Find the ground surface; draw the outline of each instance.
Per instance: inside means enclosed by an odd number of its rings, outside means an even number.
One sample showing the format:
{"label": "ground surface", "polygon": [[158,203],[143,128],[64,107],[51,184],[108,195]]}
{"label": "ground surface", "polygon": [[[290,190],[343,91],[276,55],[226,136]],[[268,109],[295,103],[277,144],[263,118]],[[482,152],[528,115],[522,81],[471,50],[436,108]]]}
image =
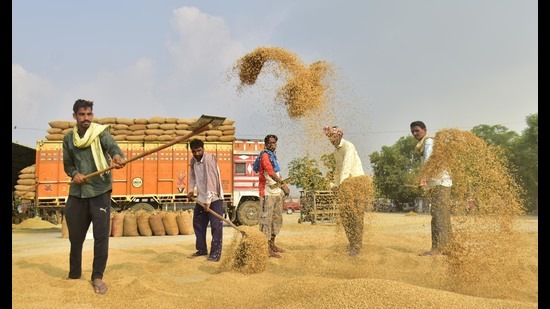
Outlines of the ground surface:
{"label": "ground surface", "polygon": [[[195,235],[161,236],[111,237],[109,259],[104,279],[110,288],[105,295],[94,294],[90,281],[93,239],[85,240],[83,263],[84,272],[81,280],[66,280],[68,269],[69,239],[61,237],[61,225],[42,224],[37,228],[23,224],[12,226],[12,308],[120,308],[124,307],[145,308],[344,308],[538,308],[538,217],[519,217],[517,229],[523,238],[521,251],[522,262],[515,275],[522,282],[504,291],[480,286],[475,293],[464,294],[452,289],[446,280],[446,257],[422,257],[417,255],[430,247],[430,215],[410,213],[375,213],[372,222],[365,233],[363,250],[359,256],[351,258],[346,253],[346,238],[336,225],[298,223],[300,213],[284,214],[284,226],[276,242],[287,250],[281,259],[269,258],[267,270],[256,274],[243,274],[235,271],[219,272],[217,263],[206,262],[206,258],[186,259],[194,250]],[[224,227],[224,249],[242,236],[229,226]]]}

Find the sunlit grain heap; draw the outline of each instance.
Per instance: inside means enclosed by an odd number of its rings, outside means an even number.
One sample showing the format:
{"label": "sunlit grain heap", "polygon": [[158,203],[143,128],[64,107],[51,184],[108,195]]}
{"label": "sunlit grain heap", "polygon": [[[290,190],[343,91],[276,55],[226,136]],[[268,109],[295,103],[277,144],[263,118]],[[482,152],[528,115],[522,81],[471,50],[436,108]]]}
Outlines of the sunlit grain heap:
{"label": "sunlit grain heap", "polygon": [[244,237],[241,232],[236,232],[233,241],[226,250],[220,264],[220,270],[225,271],[234,270],[245,274],[249,274],[261,272],[266,269],[268,261],[268,245],[265,236],[259,230],[257,226],[240,226],[239,230],[244,232]]}
{"label": "sunlit grain heap", "polygon": [[291,118],[301,117],[314,110],[322,108],[327,102],[327,96],[324,94],[328,87],[323,81],[332,70],[327,63],[320,61],[314,62],[308,67],[301,62],[296,55],[281,48],[273,47],[259,47],[244,56],[238,60],[234,68],[238,73],[242,85],[251,85],[255,84],[258,77],[262,70],[265,70],[267,62],[273,62],[275,65],[273,72],[276,77],[282,77],[286,83],[276,93],[277,100],[282,102],[286,107],[288,114]]}

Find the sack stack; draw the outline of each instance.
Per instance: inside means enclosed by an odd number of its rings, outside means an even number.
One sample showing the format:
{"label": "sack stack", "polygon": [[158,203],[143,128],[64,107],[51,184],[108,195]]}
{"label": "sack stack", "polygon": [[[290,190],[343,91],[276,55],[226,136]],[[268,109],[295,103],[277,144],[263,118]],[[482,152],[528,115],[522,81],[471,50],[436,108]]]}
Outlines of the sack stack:
{"label": "sack stack", "polygon": [[[94,119],[94,122],[108,126],[111,133],[116,141],[171,141],[180,136],[186,135],[192,132],[188,127],[197,121],[197,118],[171,118],[154,116],[148,119],[144,118],[135,119],[125,118],[110,117]],[[235,131],[234,120],[230,119],[225,119],[223,123],[215,129],[202,132],[194,136],[194,138],[209,142],[231,142],[235,140]],[[76,124],[76,121],[51,121],[49,124],[51,128],[47,130],[46,140],[57,141],[63,140],[64,136],[73,129]]]}

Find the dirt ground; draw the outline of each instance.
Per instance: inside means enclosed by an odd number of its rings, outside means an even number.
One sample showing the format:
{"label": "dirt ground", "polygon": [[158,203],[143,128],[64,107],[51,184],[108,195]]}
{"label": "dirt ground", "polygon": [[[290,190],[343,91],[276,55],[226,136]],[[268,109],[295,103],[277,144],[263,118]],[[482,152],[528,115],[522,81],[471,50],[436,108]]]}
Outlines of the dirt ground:
{"label": "dirt ground", "polygon": [[[406,213],[373,213],[373,218],[365,233],[363,249],[358,257],[349,257],[346,253],[347,240],[338,226],[331,224],[298,223],[300,213],[284,214],[284,226],[276,242],[286,250],[281,259],[269,258],[267,270],[254,274],[244,274],[234,271],[219,271],[219,263],[206,262],[206,258],[186,259],[194,250],[195,235],[116,237],[110,237],[110,253],[104,280],[110,289],[103,295],[94,294],[90,281],[93,239],[86,239],[84,248],[82,280],[65,280],[68,270],[69,239],[61,237],[61,225],[46,223],[37,227],[26,227],[25,222],[12,227],[12,308],[264,308],[268,307],[293,308],[538,308],[538,217],[530,216],[518,218],[517,229],[522,236],[521,261],[513,280],[517,280],[517,284],[505,284],[506,290],[498,292],[499,283],[480,285],[474,293],[464,294],[454,290],[448,282],[446,256],[428,257],[418,255],[430,247],[430,216],[426,214]],[[224,229],[224,249],[243,236],[227,225]]]}

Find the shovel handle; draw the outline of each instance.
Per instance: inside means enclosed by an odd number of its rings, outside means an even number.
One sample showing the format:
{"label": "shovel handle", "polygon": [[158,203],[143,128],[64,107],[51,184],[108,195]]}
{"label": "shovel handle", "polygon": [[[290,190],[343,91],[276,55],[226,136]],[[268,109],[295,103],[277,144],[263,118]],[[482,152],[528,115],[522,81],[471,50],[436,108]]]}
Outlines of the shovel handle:
{"label": "shovel handle", "polygon": [[208,211],[209,212],[218,218],[222,220],[234,228],[238,230],[243,233],[245,233],[239,229],[234,223],[220,215],[214,211],[209,208]]}
{"label": "shovel handle", "polygon": [[[191,132],[183,136],[177,138],[169,142],[147,151],[137,155],[125,161],[124,164],[127,164],[143,157],[159,151],[173,145],[187,140],[193,136],[199,134],[212,128],[212,125],[209,123],[204,124],[204,125],[197,128]],[[114,168],[113,166],[94,172],[85,176],[84,179],[88,179],[95,176],[99,175],[110,170]]]}

